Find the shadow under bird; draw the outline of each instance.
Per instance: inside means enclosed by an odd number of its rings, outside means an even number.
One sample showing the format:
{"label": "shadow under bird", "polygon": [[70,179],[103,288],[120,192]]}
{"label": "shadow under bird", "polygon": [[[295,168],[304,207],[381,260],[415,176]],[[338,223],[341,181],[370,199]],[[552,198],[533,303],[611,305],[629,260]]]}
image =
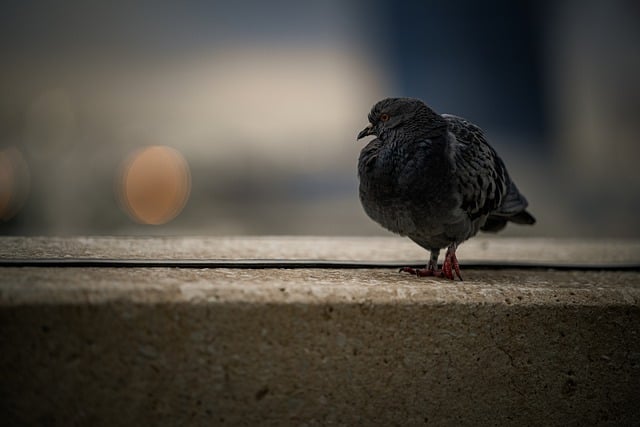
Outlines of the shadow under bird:
{"label": "shadow under bird", "polygon": [[[387,98],[375,104],[368,115],[369,125],[358,134],[358,139],[371,135],[376,136],[361,151],[358,162],[359,196],[363,207],[368,216],[388,230],[407,237],[430,252],[428,264],[422,270],[406,267],[401,270],[420,276],[439,276],[454,280],[455,276],[462,280],[459,264],[456,255],[457,246],[481,231],[496,232],[502,230],[508,222],[520,224],[535,224],[535,218],[526,210],[528,203],[509,176],[503,162],[487,141],[481,129],[463,118],[452,115],[437,113],[420,100],[409,98]],[[436,268],[441,248],[447,248],[441,271]]]}

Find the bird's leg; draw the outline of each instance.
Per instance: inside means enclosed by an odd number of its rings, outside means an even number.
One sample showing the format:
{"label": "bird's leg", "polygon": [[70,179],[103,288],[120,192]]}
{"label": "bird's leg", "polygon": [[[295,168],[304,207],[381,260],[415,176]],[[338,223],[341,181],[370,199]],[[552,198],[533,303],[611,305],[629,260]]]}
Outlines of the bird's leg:
{"label": "bird's leg", "polygon": [[430,257],[429,261],[426,267],[421,269],[415,269],[411,267],[404,267],[400,269],[401,272],[405,272],[421,277],[432,276],[436,276],[440,274],[437,270],[437,262],[439,254],[439,250],[431,250]]}
{"label": "bird's leg", "polygon": [[457,248],[457,243],[453,243],[449,245],[446,253],[444,262],[442,268],[442,276],[455,281],[455,275],[462,281],[461,273],[458,261],[455,252]]}

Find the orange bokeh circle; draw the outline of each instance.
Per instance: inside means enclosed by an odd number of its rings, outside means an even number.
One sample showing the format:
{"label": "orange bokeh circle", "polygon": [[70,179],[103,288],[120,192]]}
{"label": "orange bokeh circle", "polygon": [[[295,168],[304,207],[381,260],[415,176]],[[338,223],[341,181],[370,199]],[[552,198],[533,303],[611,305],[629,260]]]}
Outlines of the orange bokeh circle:
{"label": "orange bokeh circle", "polygon": [[189,197],[191,188],[191,178],[188,164],[182,155],[175,149],[165,146],[149,146],[137,150],[130,154],[123,164],[117,190],[122,207],[135,221],[145,224],[160,225],[168,222],[175,218],[183,209]]}

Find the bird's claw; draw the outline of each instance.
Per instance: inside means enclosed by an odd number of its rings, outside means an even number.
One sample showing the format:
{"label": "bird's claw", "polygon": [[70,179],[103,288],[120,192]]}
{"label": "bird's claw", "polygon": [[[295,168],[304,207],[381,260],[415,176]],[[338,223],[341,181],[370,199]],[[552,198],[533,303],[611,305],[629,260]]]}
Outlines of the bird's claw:
{"label": "bird's claw", "polygon": [[441,278],[441,272],[439,272],[433,269],[427,268],[415,269],[411,267],[404,267],[399,270],[399,272],[404,272],[409,273],[418,277],[440,276]]}
{"label": "bird's claw", "polygon": [[417,270],[411,267],[402,267],[397,271],[408,273],[413,275],[417,275],[416,271]]}
{"label": "bird's claw", "polygon": [[420,277],[421,275],[421,271],[426,269],[417,269],[410,267],[404,267],[400,268],[399,272],[404,272]]}
{"label": "bird's claw", "polygon": [[400,268],[399,272],[404,272],[409,273],[418,277],[439,277],[446,278],[450,280],[455,280],[456,276],[461,281],[463,281],[459,264],[454,252],[448,250],[441,270],[438,270],[432,267],[427,266],[426,268],[417,269],[410,267],[404,267]]}

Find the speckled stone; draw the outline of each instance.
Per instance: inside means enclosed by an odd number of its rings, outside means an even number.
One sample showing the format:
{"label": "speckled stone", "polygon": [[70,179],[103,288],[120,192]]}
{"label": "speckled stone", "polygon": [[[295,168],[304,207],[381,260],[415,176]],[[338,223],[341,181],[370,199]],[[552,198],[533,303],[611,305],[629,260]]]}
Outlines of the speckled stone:
{"label": "speckled stone", "polygon": [[[2,268],[0,274],[0,409],[5,425],[523,425],[634,425],[640,417],[640,273],[518,270],[465,270],[465,283],[414,277],[391,270],[278,270],[132,268]],[[112,240],[142,257],[149,241],[153,256],[173,256],[153,239]],[[274,252],[309,257],[305,239],[268,240]],[[85,253],[127,256],[87,239],[81,243],[67,239],[65,245],[84,248]],[[44,239],[39,254],[49,257],[52,243]],[[349,260],[348,239],[339,239],[342,254]],[[195,258],[183,240],[179,256]],[[202,241],[193,244],[198,251],[208,250]],[[21,243],[36,252],[34,241]],[[374,259],[390,259],[372,250]],[[568,252],[581,252],[564,241]],[[366,243],[356,239],[355,249]]]}

